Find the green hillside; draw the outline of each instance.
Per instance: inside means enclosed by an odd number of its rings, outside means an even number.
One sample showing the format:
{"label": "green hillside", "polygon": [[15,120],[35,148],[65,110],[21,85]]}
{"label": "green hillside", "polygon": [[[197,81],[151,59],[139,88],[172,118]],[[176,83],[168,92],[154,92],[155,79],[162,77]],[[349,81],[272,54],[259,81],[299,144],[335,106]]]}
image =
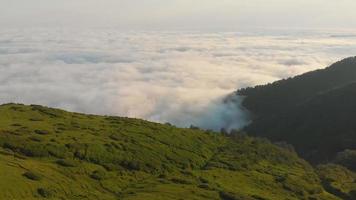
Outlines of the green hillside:
{"label": "green hillside", "polygon": [[243,105],[254,114],[253,122],[245,128],[248,134],[266,137],[274,141],[286,141],[294,145],[299,154],[311,162],[317,163],[334,160],[335,156],[346,149],[356,149],[356,58],[348,58],[336,63],[325,69],[307,73],[296,77],[262,86],[240,90],[238,94],[246,96]]}
{"label": "green hillside", "polygon": [[294,77],[274,82],[266,85],[262,85],[251,88],[238,89],[237,94],[247,97],[244,100],[243,105],[253,113],[255,117],[268,116],[276,114],[284,113],[289,109],[308,101],[316,95],[324,93],[347,85],[356,82],[356,57],[351,57],[340,61],[324,69],[313,71]]}
{"label": "green hillside", "polygon": [[333,194],[334,194],[346,200],[352,200],[356,199],[356,174],[353,172],[339,165],[332,164],[328,164],[326,165],[322,165],[317,168],[317,171],[319,175],[326,190]]}
{"label": "green hillside", "polygon": [[255,139],[239,134],[228,137],[215,133],[193,129],[182,129],[136,119],[78,114],[39,106],[27,106],[14,104],[0,105],[0,199],[125,199],[129,200],[166,199],[179,199],[254,200],[335,200],[340,199],[323,189],[325,185],[311,166],[300,158],[291,150],[274,145],[264,139]]}

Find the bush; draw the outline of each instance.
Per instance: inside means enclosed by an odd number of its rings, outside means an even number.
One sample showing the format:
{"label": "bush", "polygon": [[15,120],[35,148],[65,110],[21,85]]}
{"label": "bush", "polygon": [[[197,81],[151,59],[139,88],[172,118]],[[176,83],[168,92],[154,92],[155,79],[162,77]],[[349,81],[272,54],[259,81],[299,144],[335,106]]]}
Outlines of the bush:
{"label": "bush", "polygon": [[[227,192],[223,191],[221,191],[220,190],[219,195],[222,200],[254,200],[258,198],[253,198],[249,196],[244,195],[240,195]],[[260,197],[259,199],[261,199]]]}
{"label": "bush", "polygon": [[43,145],[39,145],[36,143],[35,143],[28,141],[14,141],[8,140],[10,141],[6,141],[3,145],[4,148],[9,149],[15,152],[17,152],[29,157],[45,157],[49,155],[48,152]]}
{"label": "bush", "polygon": [[102,180],[106,178],[107,174],[104,170],[96,170],[89,176],[92,178],[96,180]]}
{"label": "bush", "polygon": [[37,134],[42,135],[46,135],[50,134],[50,132],[46,130],[35,130],[34,132]]}
{"label": "bush", "polygon": [[48,157],[49,155],[49,153],[45,146],[40,145],[32,143],[28,143],[30,144],[26,144],[22,147],[20,147],[20,153],[21,153],[27,156],[32,157]]}
{"label": "bush", "polygon": [[158,178],[163,179],[167,178],[167,175],[165,174],[160,174],[158,177]]}
{"label": "bush", "polygon": [[338,153],[335,160],[336,163],[342,165],[347,168],[351,170],[356,170],[356,150],[346,150],[342,152],[340,152]]}
{"label": "bush", "polygon": [[139,162],[135,161],[123,161],[121,162],[121,166],[122,166],[127,169],[129,170],[136,171],[134,170],[139,171],[141,168],[141,166]]}
{"label": "bush", "polygon": [[199,185],[198,186],[198,187],[203,189],[210,190],[211,189],[209,185],[210,184],[204,183]]}
{"label": "bush", "polygon": [[191,124],[190,129],[195,130],[200,130],[200,128],[196,126],[192,125]]}
{"label": "bush", "polygon": [[209,180],[206,179],[202,177],[199,178],[199,179],[201,183],[209,183]]}
{"label": "bush", "polygon": [[123,138],[121,136],[116,134],[113,134],[109,136],[109,138],[116,141],[119,141]]}
{"label": "bush", "polygon": [[31,140],[37,142],[42,142],[44,139],[40,137],[36,136],[32,136],[28,138]]}
{"label": "bush", "polygon": [[285,176],[279,176],[275,177],[275,181],[281,183],[285,183],[287,179],[287,175]]}
{"label": "bush", "polygon": [[294,146],[283,141],[282,142],[278,142],[274,143],[276,145],[280,147],[289,151],[290,152],[294,153],[296,152]]}
{"label": "bush", "polygon": [[49,198],[53,196],[52,192],[50,190],[43,188],[38,188],[37,190],[38,194],[45,198]]}
{"label": "bush", "polygon": [[73,160],[64,159],[60,159],[62,160],[59,160],[56,162],[57,164],[62,166],[65,167],[75,167],[79,164],[75,161]]}
{"label": "bush", "polygon": [[228,135],[229,134],[227,130],[225,128],[221,128],[220,133],[223,135]]}
{"label": "bush", "polygon": [[179,184],[191,184],[191,182],[190,181],[179,178],[173,178],[170,180],[174,183]]}
{"label": "bush", "polygon": [[31,118],[28,120],[36,122],[41,121],[43,121],[43,119],[39,118]]}
{"label": "bush", "polygon": [[16,153],[14,155],[15,158],[23,159],[21,160],[25,160],[28,158],[20,154]]}
{"label": "bush", "polygon": [[17,151],[17,145],[15,143],[9,142],[4,142],[3,147],[3,148],[11,150],[15,152]]}
{"label": "bush", "polygon": [[38,181],[42,179],[41,175],[37,173],[30,171],[28,171],[24,173],[23,176],[31,180]]}
{"label": "bush", "polygon": [[48,151],[49,155],[50,155],[57,158],[63,159],[72,153],[68,152],[66,148],[62,146],[49,146],[47,147]]}
{"label": "bush", "polygon": [[118,170],[122,167],[120,167],[116,165],[111,163],[109,163],[101,165],[108,171],[113,171]]}

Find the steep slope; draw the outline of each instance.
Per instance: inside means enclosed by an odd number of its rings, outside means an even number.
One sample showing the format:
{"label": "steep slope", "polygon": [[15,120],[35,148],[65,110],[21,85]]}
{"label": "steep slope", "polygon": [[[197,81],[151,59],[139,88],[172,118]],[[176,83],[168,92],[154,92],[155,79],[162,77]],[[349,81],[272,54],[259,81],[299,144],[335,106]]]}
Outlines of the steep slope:
{"label": "steep slope", "polygon": [[331,193],[341,197],[344,199],[348,200],[352,200],[356,199],[356,175],[354,172],[350,171],[344,167],[337,165],[333,164],[330,164],[326,165],[322,165],[317,168],[317,171],[321,178],[323,184],[326,189],[327,190]]}
{"label": "steep slope", "polygon": [[344,87],[333,90],[326,93],[320,94],[305,102],[288,110],[288,112],[273,116],[256,119],[246,130],[251,133],[261,133],[269,138],[278,141],[287,141],[293,144],[300,153],[309,160],[316,161],[321,161],[332,160],[338,152],[348,149],[356,149],[356,84],[351,84]]}
{"label": "steep slope", "polygon": [[27,106],[14,104],[0,105],[0,199],[35,199],[39,198],[60,199],[200,199],[252,199],[340,199],[325,191],[313,168],[291,151],[271,144],[267,141],[239,135],[230,138],[214,133],[191,129],[179,129],[172,126],[147,122],[143,120],[113,117],[86,115],[38,106]]}
{"label": "steep slope", "polygon": [[356,57],[350,57],[336,63],[327,68],[310,72],[291,78],[274,82],[270,84],[249,88],[241,89],[236,93],[246,97],[244,100],[243,105],[258,117],[266,115],[267,116],[282,113],[289,109],[294,107],[312,98],[316,95],[327,92],[334,89],[345,86],[356,81]]}
{"label": "steep slope", "polygon": [[321,162],[333,159],[337,153],[346,149],[356,149],[356,87],[356,58],[349,58],[335,64],[328,68],[312,72],[286,80],[281,81],[265,86],[260,86],[255,89],[240,90],[239,94],[246,95],[244,106],[253,112],[254,116],[253,122],[245,129],[248,133],[269,138],[275,141],[286,141],[294,145],[299,153],[305,158],[313,162]]}

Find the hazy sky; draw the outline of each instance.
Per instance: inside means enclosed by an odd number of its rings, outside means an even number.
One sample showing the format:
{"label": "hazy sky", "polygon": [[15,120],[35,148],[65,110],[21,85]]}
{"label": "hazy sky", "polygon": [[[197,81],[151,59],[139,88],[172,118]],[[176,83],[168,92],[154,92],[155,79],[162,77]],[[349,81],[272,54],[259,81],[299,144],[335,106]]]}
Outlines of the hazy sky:
{"label": "hazy sky", "polygon": [[0,0],[0,24],[2,27],[7,26],[17,27],[30,26],[66,26],[74,27],[81,26],[101,26],[128,29],[174,29],[203,30],[207,29],[216,30],[237,30],[250,27],[287,28],[352,28],[356,27],[356,12],[354,12],[356,5],[355,0],[237,0],[29,0]]}

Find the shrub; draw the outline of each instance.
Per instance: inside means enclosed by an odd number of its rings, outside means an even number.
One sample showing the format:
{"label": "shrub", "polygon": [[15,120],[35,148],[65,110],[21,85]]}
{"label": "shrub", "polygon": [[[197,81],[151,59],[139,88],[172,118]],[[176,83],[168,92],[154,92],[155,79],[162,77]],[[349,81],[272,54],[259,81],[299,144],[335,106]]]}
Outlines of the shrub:
{"label": "shrub", "polygon": [[26,157],[20,154],[16,153],[15,152],[14,157],[24,160],[27,159]]}
{"label": "shrub", "polygon": [[45,198],[49,198],[53,196],[52,192],[50,190],[43,188],[38,188],[37,190],[38,194]]}
{"label": "shrub", "polygon": [[167,178],[167,175],[165,174],[160,174],[158,177],[158,178],[163,179]]}
{"label": "shrub", "polygon": [[210,184],[204,183],[199,185],[198,186],[198,187],[203,189],[210,190],[211,189],[209,185]]}
{"label": "shrub", "polygon": [[190,129],[195,130],[199,130],[200,128],[196,126],[192,125],[191,124]]}
{"label": "shrub", "polygon": [[45,146],[40,145],[32,143],[28,143],[21,147],[20,148],[20,152],[25,155],[31,157],[45,157],[49,156],[49,153]]}
{"label": "shrub", "polygon": [[37,134],[42,135],[46,135],[50,134],[50,132],[46,130],[35,130],[34,132]]}
{"label": "shrub", "polygon": [[277,176],[276,178],[275,176],[275,181],[281,183],[282,183],[286,182],[287,178],[287,176]]}
{"label": "shrub", "polygon": [[121,163],[121,167],[122,166],[127,169],[130,170],[135,170],[137,171],[141,169],[141,166],[139,162],[135,161],[122,161]]}
{"label": "shrub", "polygon": [[39,118],[31,118],[28,120],[36,122],[37,121],[43,121],[43,119]]}
{"label": "shrub", "polygon": [[43,138],[36,136],[32,136],[28,138],[31,140],[37,142],[42,142],[43,140]]}
{"label": "shrub", "polygon": [[190,181],[179,178],[173,178],[170,180],[174,183],[179,184],[191,184],[191,182]]}
{"label": "shrub", "polygon": [[121,169],[120,168],[120,167],[114,164],[110,163],[107,163],[102,165],[107,171],[113,171]]}
{"label": "shrub", "polygon": [[109,136],[109,138],[116,141],[120,141],[121,139],[120,135],[114,134],[113,134]]}
{"label": "shrub", "polygon": [[62,166],[65,167],[75,167],[79,164],[73,160],[66,159],[62,159],[60,160],[59,160],[56,162],[57,164]]}
{"label": "shrub", "polygon": [[[219,195],[222,200],[255,200],[258,198],[253,198],[249,196],[244,195],[240,195],[227,192],[223,191],[221,191],[220,190]],[[261,199],[260,197],[259,199]]]}
{"label": "shrub", "polygon": [[56,145],[50,145],[52,146],[47,146],[48,151],[49,155],[53,156],[57,158],[61,158],[62,159],[67,157],[70,153],[65,147]]}
{"label": "shrub", "polygon": [[290,152],[294,153],[296,152],[294,146],[283,141],[282,142],[278,142],[274,143],[276,145],[280,147],[289,151]]}
{"label": "shrub", "polygon": [[38,181],[42,179],[41,175],[35,172],[29,171],[28,171],[24,173],[23,176],[31,180]]}
{"label": "shrub", "polygon": [[4,142],[3,147],[3,148],[11,150],[15,152],[17,149],[17,145],[15,143],[9,142]]}
{"label": "shrub", "polygon": [[228,135],[229,134],[227,130],[225,128],[221,128],[220,133],[223,135]]}
{"label": "shrub", "polygon": [[96,170],[89,176],[92,178],[96,180],[101,180],[105,179],[107,174],[106,173],[104,170]]}
{"label": "shrub", "polygon": [[344,166],[352,170],[356,170],[356,150],[346,150],[342,152],[340,152],[338,153],[335,160],[336,163]]}
{"label": "shrub", "polygon": [[35,143],[19,141],[8,141],[3,144],[3,146],[4,148],[9,149],[15,152],[17,152],[29,157],[45,157],[49,155],[49,154],[45,146],[36,144]]}
{"label": "shrub", "polygon": [[209,183],[209,180],[206,179],[202,177],[199,178],[199,179],[201,183]]}

